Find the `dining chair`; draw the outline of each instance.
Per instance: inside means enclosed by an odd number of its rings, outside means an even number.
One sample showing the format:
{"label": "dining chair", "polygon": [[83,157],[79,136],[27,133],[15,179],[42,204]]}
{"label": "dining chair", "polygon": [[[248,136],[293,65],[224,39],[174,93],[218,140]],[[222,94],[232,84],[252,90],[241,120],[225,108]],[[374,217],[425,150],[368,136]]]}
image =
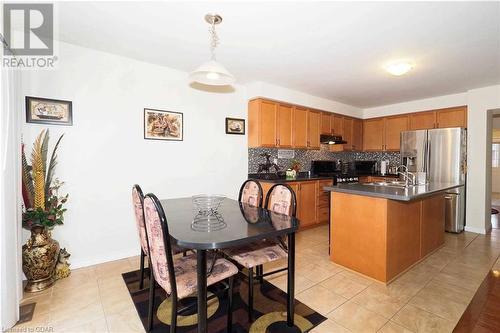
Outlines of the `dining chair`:
{"label": "dining chair", "polygon": [[141,188],[139,185],[135,184],[132,189],[132,199],[134,208],[135,218],[137,228],[141,247],[140,258],[140,280],[139,289],[143,289],[144,285],[144,275],[145,257],[149,254],[148,248],[146,232],[144,221],[144,217],[143,204],[144,196]]}
{"label": "dining chair", "polygon": [[[144,203],[144,209],[145,223],[151,263],[148,316],[148,331],[152,330],[155,293],[156,282],[172,300],[170,332],[175,333],[177,324],[177,316],[197,305],[196,302],[178,310],[178,302],[182,299],[197,293],[197,261],[196,254],[190,254],[174,260],[167,219],[161,204],[155,195],[150,193],[145,196]],[[207,301],[221,293],[227,293],[228,298],[227,315],[227,331],[231,333],[232,319],[233,278],[238,272],[238,268],[226,259],[216,259],[207,275],[207,287],[221,281],[225,287],[220,291],[207,298]]]}
{"label": "dining chair", "polygon": [[[287,270],[288,272],[288,266],[283,268],[271,271],[264,274],[263,269],[264,264],[287,258],[288,255],[286,243],[282,238],[274,240],[266,240],[255,242],[246,246],[224,250],[224,253],[231,259],[248,270],[248,317],[249,321],[253,321],[253,294],[254,276],[258,282],[263,283],[263,277]],[[288,215],[295,217],[296,213],[296,196],[293,190],[289,185],[283,184],[274,184],[267,193],[264,207],[273,213]]]}
{"label": "dining chair", "polygon": [[263,192],[262,187],[258,181],[254,180],[246,180],[242,185],[239,192],[238,201],[257,207],[261,207],[263,199]]}
{"label": "dining chair", "polygon": [[[141,247],[140,260],[140,280],[139,289],[143,289],[144,287],[145,261],[145,257],[147,257],[149,252],[148,248],[147,233],[145,227],[144,218],[143,203],[144,197],[142,189],[139,185],[135,184],[132,189],[132,197],[134,209],[136,224],[138,231],[139,238]],[[185,256],[188,250],[181,248],[176,245],[172,245],[172,251],[174,255],[181,253]],[[148,261],[148,267],[150,266],[149,259]]]}

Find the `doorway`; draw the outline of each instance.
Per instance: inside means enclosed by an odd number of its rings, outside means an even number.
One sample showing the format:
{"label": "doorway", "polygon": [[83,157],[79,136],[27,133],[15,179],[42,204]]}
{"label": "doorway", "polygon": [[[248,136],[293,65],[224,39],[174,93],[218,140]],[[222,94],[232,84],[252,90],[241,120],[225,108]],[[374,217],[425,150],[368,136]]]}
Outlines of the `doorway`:
{"label": "doorway", "polygon": [[492,228],[496,229],[500,229],[500,111],[494,110],[492,114],[491,139],[491,209],[491,222]]}

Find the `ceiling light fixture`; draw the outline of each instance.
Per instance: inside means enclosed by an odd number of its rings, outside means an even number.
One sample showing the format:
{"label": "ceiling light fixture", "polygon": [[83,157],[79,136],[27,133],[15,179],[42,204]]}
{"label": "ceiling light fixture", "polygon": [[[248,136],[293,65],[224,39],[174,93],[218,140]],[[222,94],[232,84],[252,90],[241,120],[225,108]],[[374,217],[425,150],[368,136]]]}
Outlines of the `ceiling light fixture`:
{"label": "ceiling light fixture", "polygon": [[219,41],[215,28],[216,25],[222,23],[222,16],[215,14],[205,14],[205,19],[210,25],[209,31],[210,35],[210,45],[211,59],[200,66],[194,71],[189,74],[189,80],[207,85],[213,85],[220,86],[233,84],[235,80],[234,76],[228,72],[226,68],[216,61],[215,50],[218,45]]}
{"label": "ceiling light fixture", "polygon": [[407,73],[414,68],[414,64],[410,62],[404,61],[399,61],[397,62],[393,62],[385,66],[385,70],[391,74],[395,76],[399,76],[403,75]]}

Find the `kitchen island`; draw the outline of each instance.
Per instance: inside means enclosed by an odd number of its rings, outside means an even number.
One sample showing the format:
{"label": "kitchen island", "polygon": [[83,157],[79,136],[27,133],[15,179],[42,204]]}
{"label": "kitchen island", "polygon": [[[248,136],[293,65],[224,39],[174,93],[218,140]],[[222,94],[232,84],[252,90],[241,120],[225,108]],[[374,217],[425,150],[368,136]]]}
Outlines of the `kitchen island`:
{"label": "kitchen island", "polygon": [[330,205],[330,258],[333,262],[377,280],[385,283],[389,282],[444,244],[445,206],[445,192],[462,185],[449,183],[432,183],[427,185],[407,187],[387,186],[364,184],[345,184],[323,188],[331,192]]}

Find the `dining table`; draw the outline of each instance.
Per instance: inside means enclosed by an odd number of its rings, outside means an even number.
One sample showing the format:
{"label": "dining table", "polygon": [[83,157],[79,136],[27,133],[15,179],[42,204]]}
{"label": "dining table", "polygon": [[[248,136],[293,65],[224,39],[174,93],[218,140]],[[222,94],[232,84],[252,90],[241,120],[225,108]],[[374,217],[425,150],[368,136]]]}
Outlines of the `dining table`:
{"label": "dining table", "polygon": [[160,200],[167,219],[169,231],[172,241],[180,247],[196,251],[197,261],[197,305],[198,333],[207,333],[207,251],[241,246],[267,239],[286,237],[288,241],[287,313],[287,327],[294,327],[295,254],[295,234],[299,226],[299,220],[294,217],[274,212],[264,208],[256,207],[227,198],[215,209],[201,210],[194,205],[191,197]]}

